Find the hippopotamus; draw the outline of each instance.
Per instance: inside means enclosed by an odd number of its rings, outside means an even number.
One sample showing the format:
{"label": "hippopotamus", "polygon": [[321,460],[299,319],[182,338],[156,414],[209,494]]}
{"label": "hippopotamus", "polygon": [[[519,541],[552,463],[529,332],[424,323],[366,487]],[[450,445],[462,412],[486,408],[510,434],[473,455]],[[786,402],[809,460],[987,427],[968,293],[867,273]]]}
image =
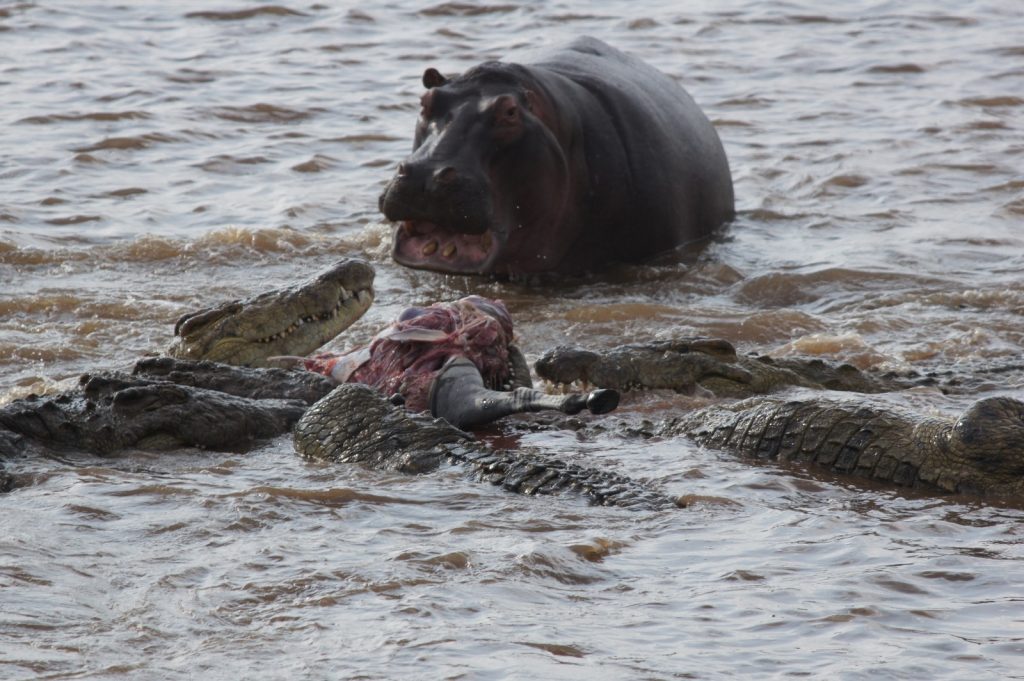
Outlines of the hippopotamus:
{"label": "hippopotamus", "polygon": [[411,155],[401,163],[379,199],[380,211],[394,223],[393,258],[403,266],[449,273],[491,275],[501,277],[544,272],[581,273],[614,261],[638,262],[683,244],[701,240],[734,216],[734,194],[728,161],[716,130],[694,101],[672,78],[594,38],[584,37],[532,64],[489,61],[455,77],[428,67],[421,78],[425,88]]}

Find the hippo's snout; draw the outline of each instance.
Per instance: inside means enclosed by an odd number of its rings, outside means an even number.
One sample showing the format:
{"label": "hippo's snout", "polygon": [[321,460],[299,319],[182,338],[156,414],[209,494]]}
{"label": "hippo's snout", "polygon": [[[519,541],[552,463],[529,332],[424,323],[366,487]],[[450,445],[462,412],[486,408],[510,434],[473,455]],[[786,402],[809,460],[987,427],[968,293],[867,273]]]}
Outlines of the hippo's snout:
{"label": "hippo's snout", "polygon": [[479,235],[487,231],[492,224],[489,193],[484,180],[467,171],[458,169],[455,165],[422,161],[406,161],[401,163],[379,199],[379,209],[388,220],[398,222],[428,222],[441,226],[448,231],[459,234]]}

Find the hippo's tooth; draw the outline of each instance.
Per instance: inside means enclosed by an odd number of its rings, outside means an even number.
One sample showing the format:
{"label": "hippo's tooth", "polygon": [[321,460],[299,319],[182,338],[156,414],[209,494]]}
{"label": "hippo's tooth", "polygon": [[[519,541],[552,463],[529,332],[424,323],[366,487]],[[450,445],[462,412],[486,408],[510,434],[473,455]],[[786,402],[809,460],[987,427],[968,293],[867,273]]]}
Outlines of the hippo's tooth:
{"label": "hippo's tooth", "polygon": [[455,254],[457,249],[454,243],[449,243],[443,248],[442,253],[443,257],[448,258]]}
{"label": "hippo's tooth", "polygon": [[422,255],[427,256],[433,255],[438,249],[438,244],[437,240],[432,240],[425,245],[421,250]]}
{"label": "hippo's tooth", "polygon": [[493,244],[493,240],[490,232],[485,232],[481,238],[481,246],[485,252],[489,252]]}

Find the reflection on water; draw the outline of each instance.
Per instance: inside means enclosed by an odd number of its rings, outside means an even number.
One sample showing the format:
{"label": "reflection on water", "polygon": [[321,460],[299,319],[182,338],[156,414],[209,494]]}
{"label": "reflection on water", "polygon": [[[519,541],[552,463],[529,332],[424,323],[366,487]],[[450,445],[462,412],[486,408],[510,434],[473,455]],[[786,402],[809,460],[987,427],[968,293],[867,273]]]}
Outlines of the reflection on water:
{"label": "reflection on water", "polygon": [[[0,133],[0,371],[4,399],[58,388],[82,372],[121,365],[168,346],[173,320],[196,307],[290,283],[347,254],[362,254],[378,267],[378,303],[340,344],[363,341],[404,306],[475,293],[506,299],[529,358],[566,341],[598,347],[655,337],[713,334],[751,351],[824,356],[868,367],[991,376],[976,387],[1021,395],[1022,371],[983,373],[1016,361],[1024,346],[1024,195],[1022,138],[1024,18],[1015,2],[855,3],[840,8],[736,1],[725,3],[484,4],[391,2],[379,6],[175,3],[23,3],[0,7],[5,124]],[[896,493],[792,468],[760,466],[678,442],[639,443],[623,436],[549,432],[511,433],[509,440],[627,472],[699,501],[686,511],[647,514],[587,508],[574,499],[523,500],[475,483],[454,469],[420,479],[303,462],[285,437],[247,455],[127,453],[107,460],[76,453],[14,464],[28,486],[4,497],[0,563],[4,678],[188,678],[211,668],[230,676],[552,678],[694,677],[1009,678],[1020,672],[1024,641],[1019,594],[1021,511]],[[377,194],[410,145],[423,67],[456,73],[482,60],[561,43],[581,34],[592,34],[655,64],[686,86],[718,126],[734,172],[739,217],[707,250],[569,281],[501,283],[402,270],[388,260],[389,230],[376,213]],[[672,395],[631,396],[610,423],[653,418],[687,405]],[[956,412],[974,397],[921,391],[888,399],[923,410]]]}

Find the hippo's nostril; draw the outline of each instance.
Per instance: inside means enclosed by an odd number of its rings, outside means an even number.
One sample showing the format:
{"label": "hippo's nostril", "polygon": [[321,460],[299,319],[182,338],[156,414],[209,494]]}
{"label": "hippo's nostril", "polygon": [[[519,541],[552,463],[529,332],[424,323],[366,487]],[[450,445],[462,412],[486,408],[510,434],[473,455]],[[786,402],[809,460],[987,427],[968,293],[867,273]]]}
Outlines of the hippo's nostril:
{"label": "hippo's nostril", "polygon": [[450,184],[457,178],[458,174],[455,168],[450,166],[441,168],[434,172],[434,177],[437,182],[444,184]]}

